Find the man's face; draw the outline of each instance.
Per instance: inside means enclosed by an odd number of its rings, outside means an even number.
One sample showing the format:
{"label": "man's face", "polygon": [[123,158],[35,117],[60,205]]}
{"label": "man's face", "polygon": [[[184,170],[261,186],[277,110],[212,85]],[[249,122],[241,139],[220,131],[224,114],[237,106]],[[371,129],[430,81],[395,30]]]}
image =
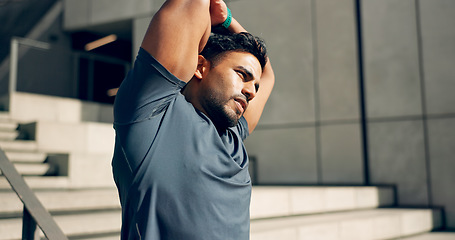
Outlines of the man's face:
{"label": "man's face", "polygon": [[203,111],[214,123],[216,127],[224,129],[225,128],[235,126],[240,118],[246,110],[250,101],[254,98],[259,87],[259,83],[262,70],[259,61],[252,54],[243,52],[227,52],[209,68],[207,73],[202,80],[200,102]]}

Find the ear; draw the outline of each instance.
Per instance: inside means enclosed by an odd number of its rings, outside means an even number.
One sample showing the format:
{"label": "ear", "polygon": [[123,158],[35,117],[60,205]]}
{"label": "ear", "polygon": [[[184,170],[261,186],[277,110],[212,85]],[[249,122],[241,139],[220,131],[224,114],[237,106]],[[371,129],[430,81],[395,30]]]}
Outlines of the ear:
{"label": "ear", "polygon": [[198,55],[198,63],[197,68],[194,74],[194,77],[200,80],[202,80],[202,79],[209,67],[209,63],[202,55]]}

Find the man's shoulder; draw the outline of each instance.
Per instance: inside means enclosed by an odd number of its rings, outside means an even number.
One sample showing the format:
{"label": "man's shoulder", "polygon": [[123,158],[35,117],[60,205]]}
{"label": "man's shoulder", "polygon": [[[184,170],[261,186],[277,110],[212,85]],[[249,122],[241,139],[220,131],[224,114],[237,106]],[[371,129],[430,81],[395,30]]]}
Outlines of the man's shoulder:
{"label": "man's shoulder", "polygon": [[135,121],[142,121],[161,112],[167,105],[180,91],[186,84],[177,78],[168,71],[156,60],[147,52],[141,48],[138,53],[134,66],[123,81],[118,91],[114,105],[114,116],[115,122],[124,124],[131,123]]}
{"label": "man's shoulder", "polygon": [[[133,73],[135,69],[137,70],[142,70],[140,73],[147,75],[153,75],[156,79],[156,77],[160,77],[166,79],[172,84],[182,88],[187,84],[178,78],[174,75],[167,69],[156,59],[148,52],[144,48],[140,48],[137,55],[133,68]],[[142,77],[148,77],[146,76],[139,76]]]}

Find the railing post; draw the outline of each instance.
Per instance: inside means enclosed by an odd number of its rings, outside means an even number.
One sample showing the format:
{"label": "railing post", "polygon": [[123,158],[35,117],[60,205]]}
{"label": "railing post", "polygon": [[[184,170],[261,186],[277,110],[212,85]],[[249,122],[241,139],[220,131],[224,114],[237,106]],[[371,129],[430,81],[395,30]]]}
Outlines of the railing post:
{"label": "railing post", "polygon": [[51,240],[68,240],[68,239],[52,217],[39,200],[30,188],[14,166],[8,159],[3,150],[0,147],[0,169],[6,179],[12,188],[24,205],[23,218],[23,239],[32,240],[39,240],[40,231],[36,230],[37,224],[43,233],[45,238]]}
{"label": "railing post", "polygon": [[24,205],[23,212],[23,221],[22,236],[22,240],[38,240],[40,239],[39,232],[37,228],[37,226],[36,222],[31,215],[26,207]]}
{"label": "railing post", "polygon": [[18,54],[18,46],[19,44],[18,39],[13,37],[11,40],[10,49],[10,66],[9,85],[9,93],[10,95],[16,91],[17,78],[17,74]]}

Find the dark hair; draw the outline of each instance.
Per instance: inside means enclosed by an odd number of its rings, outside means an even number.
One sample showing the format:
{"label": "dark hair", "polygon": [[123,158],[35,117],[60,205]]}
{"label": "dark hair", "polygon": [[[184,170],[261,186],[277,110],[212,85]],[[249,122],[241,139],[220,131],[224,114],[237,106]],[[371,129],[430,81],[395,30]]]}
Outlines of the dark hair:
{"label": "dark hair", "polygon": [[203,50],[200,54],[205,58],[214,64],[219,60],[223,53],[230,51],[243,52],[249,53],[255,56],[258,60],[263,69],[267,61],[267,56],[266,47],[264,41],[258,37],[246,32],[238,33],[222,32],[224,33],[211,33],[211,34]]}

